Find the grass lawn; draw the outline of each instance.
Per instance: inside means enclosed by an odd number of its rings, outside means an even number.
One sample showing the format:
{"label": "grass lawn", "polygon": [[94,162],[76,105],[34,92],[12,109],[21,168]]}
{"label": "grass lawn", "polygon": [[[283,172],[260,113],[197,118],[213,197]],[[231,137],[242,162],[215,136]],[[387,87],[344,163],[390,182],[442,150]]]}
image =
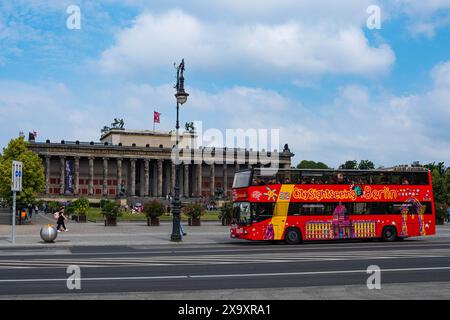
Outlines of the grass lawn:
{"label": "grass lawn", "polygon": [[[146,221],[147,219],[144,213],[138,214],[131,214],[131,212],[126,212],[122,216],[118,218],[118,221]],[[101,208],[90,208],[86,218],[90,221],[102,221],[105,219],[101,213]],[[207,211],[204,216],[200,217],[202,221],[220,221],[218,217],[219,215],[219,211]],[[171,216],[164,215],[160,217],[160,221],[173,221]],[[181,217],[183,221],[187,221],[188,217],[182,214]]]}

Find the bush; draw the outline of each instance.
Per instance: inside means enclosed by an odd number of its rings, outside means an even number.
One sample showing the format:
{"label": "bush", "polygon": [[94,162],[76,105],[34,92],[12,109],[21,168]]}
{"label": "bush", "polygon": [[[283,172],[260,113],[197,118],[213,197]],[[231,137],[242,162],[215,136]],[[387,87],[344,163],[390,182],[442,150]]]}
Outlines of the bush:
{"label": "bush", "polygon": [[48,210],[52,213],[56,212],[60,207],[59,203],[55,201],[49,201],[47,207],[48,205]]}
{"label": "bush", "polygon": [[144,204],[144,211],[147,217],[150,218],[156,218],[164,214],[166,209],[164,204],[161,202],[157,200],[153,200]]}
{"label": "bush", "polygon": [[115,202],[106,200],[106,201],[103,202],[102,209],[101,213],[106,217],[111,218],[116,218],[122,215],[122,214],[119,210],[119,208]]}
{"label": "bush", "polygon": [[73,202],[74,212],[80,215],[86,215],[88,212],[90,208],[90,204],[88,199],[84,198],[80,198]]}
{"label": "bush", "polygon": [[71,203],[65,206],[65,213],[70,215],[74,213],[75,213],[75,208],[73,203]]}
{"label": "bush", "polygon": [[103,210],[104,205],[112,201],[105,199],[101,199],[100,202],[100,208],[102,208]]}
{"label": "bush", "polygon": [[231,221],[231,220],[233,217],[233,203],[231,202],[225,202],[221,208],[220,206],[219,219]]}
{"label": "bush", "polygon": [[189,203],[182,208],[182,213],[186,215],[191,218],[195,219],[199,219],[201,216],[205,214],[205,210],[202,204],[198,203]]}

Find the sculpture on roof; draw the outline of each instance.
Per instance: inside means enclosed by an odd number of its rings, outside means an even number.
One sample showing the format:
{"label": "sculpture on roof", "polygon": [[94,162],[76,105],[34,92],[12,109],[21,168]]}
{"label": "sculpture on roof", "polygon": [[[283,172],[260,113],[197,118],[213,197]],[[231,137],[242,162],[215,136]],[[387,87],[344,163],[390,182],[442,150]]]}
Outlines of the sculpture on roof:
{"label": "sculpture on roof", "polygon": [[112,122],[110,127],[108,126],[104,126],[102,130],[101,128],[101,133],[105,133],[111,130],[112,129],[118,129],[123,130],[124,128],[124,120],[122,119],[114,118],[114,121]]}

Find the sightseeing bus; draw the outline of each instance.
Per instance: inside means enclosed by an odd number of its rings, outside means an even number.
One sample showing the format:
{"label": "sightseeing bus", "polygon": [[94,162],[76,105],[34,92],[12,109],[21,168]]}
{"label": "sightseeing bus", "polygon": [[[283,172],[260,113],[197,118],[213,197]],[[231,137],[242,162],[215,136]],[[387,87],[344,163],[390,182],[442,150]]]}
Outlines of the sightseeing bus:
{"label": "sightseeing bus", "polygon": [[295,244],[309,240],[362,239],[373,239],[377,238],[387,241],[435,234],[435,211],[430,171],[423,168],[404,167],[382,170],[342,170],[282,169],[258,168],[239,171],[235,174],[232,191],[233,203],[233,221],[230,232],[232,238],[256,240],[284,241],[290,244]]}

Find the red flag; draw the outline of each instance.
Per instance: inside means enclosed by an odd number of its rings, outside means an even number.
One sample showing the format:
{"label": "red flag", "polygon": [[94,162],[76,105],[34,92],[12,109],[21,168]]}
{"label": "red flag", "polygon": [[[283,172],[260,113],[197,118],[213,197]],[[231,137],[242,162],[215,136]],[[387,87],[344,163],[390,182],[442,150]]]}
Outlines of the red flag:
{"label": "red flag", "polygon": [[154,123],[160,123],[160,115],[162,114],[158,113],[160,112],[154,111]]}

